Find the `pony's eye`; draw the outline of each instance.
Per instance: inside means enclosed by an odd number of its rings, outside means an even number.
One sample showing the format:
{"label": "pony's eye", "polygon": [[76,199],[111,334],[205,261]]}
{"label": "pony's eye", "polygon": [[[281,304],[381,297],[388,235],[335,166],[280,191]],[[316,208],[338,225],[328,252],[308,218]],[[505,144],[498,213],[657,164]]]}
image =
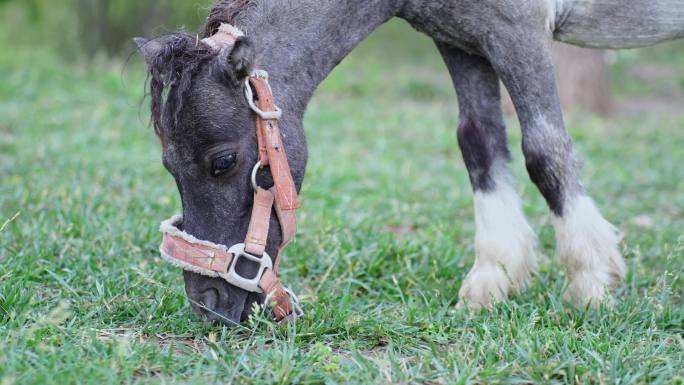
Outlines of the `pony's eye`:
{"label": "pony's eye", "polygon": [[237,159],[237,154],[233,153],[232,154],[224,155],[213,159],[212,162],[211,172],[213,176],[219,176],[231,170],[235,166]]}

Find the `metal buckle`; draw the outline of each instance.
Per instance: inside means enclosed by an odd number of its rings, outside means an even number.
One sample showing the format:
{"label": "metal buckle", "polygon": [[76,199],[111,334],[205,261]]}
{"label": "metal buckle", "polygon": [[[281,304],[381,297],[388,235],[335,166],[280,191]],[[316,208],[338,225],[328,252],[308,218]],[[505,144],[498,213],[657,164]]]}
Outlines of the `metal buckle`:
{"label": "metal buckle", "polygon": [[[231,247],[228,252],[233,254],[233,258],[229,267],[227,273],[219,273],[219,276],[234,285],[247,291],[261,293],[264,291],[259,287],[259,283],[263,274],[266,269],[272,269],[272,261],[270,257],[266,252],[260,257],[255,256],[245,252],[245,247],[244,243],[239,243]],[[235,270],[237,263],[241,257],[260,264],[259,269],[255,277],[250,279],[240,276]]]}

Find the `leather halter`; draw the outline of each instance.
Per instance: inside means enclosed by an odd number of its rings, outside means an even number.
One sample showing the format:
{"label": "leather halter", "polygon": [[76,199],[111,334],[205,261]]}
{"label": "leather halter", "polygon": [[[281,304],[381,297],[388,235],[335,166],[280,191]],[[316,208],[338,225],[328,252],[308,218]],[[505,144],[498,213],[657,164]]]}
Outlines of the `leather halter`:
{"label": "leather halter", "polygon": [[[256,70],[245,80],[245,95],[250,108],[256,113],[256,131],[259,159],[252,172],[252,182],[255,192],[250,221],[244,243],[228,247],[197,239],[178,228],[183,218],[177,216],[163,222],[160,227],[163,235],[160,251],[162,256],[176,266],[208,276],[223,278],[230,283],[247,291],[264,293],[277,321],[296,319],[301,313],[296,297],[282,285],[277,275],[282,252],[287,245],[294,237],[297,228],[295,211],[299,206],[297,191],[291,173],[278,125],[281,112],[275,104],[266,71]],[[213,49],[223,49],[233,44],[243,33],[229,24],[223,24],[215,35],[202,41]],[[265,251],[271,214],[274,208],[281,228],[282,239],[273,262]],[[243,277],[235,268],[241,257],[260,264],[255,277]],[[256,182],[256,172],[267,165],[271,169],[274,185],[270,190],[259,187]]]}

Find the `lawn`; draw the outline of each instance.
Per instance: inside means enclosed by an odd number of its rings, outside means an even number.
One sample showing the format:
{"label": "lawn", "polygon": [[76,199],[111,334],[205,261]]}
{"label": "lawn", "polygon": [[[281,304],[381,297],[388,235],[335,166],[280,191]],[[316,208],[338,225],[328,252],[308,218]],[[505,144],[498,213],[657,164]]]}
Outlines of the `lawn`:
{"label": "lawn", "polygon": [[[0,385],[163,383],[399,383],[684,384],[684,76],[684,48],[681,44],[617,54],[613,74],[622,107],[615,118],[568,117],[568,127],[585,162],[583,174],[588,188],[607,217],[626,233],[622,248],[630,271],[615,306],[594,311],[572,308],[560,298],[566,279],[554,254],[553,232],[543,200],[525,174],[518,124],[509,118],[513,170],[525,209],[547,255],[528,290],[489,311],[474,313],[455,309],[458,288],[473,261],[472,194],[456,142],[457,102],[445,69],[430,42],[396,22],[378,31],[341,65],[320,88],[306,116],[310,160],[301,198],[300,230],[283,263],[282,278],[300,294],[306,316],[294,325],[277,326],[257,316],[240,327],[229,328],[206,322],[191,312],[179,270],[159,260],[157,224],[181,208],[176,186],[160,163],[160,147],[148,122],[147,100],[142,103],[144,70],[139,60],[64,61],[53,50],[13,46],[8,36],[1,38],[0,68]],[[632,75],[645,65],[671,75],[665,92],[648,79]],[[681,108],[650,109],[632,101],[639,100],[678,102]]]}

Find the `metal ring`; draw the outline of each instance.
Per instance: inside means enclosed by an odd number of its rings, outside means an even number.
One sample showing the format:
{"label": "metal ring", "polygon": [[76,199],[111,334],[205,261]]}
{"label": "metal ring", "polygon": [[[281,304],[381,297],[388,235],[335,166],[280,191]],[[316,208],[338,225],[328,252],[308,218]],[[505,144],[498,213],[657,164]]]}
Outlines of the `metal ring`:
{"label": "metal ring", "polygon": [[254,77],[260,78],[268,81],[269,79],[269,75],[267,71],[265,70],[259,69],[257,69],[252,72],[251,76]]}
{"label": "metal ring", "polygon": [[259,108],[254,102],[254,96],[251,87],[250,82],[248,77],[245,82],[244,94],[250,108],[258,115],[265,120],[275,120],[279,119],[282,115],[282,111],[279,107],[275,106],[275,111],[264,111]]}
{"label": "metal ring", "polygon": [[285,291],[288,295],[290,299],[291,305],[293,306],[295,313],[298,317],[302,317],[304,314],[303,310],[301,309],[300,302],[297,296],[289,287],[283,286],[283,287]]}
{"label": "metal ring", "polygon": [[260,169],[261,165],[261,161],[257,161],[257,162],[253,168],[252,172],[251,173],[251,180],[252,186],[255,191],[259,188],[258,187],[256,180],[257,171]]}
{"label": "metal ring", "polygon": [[244,92],[245,96],[250,106],[250,107],[254,104],[253,99],[254,98],[250,83],[250,79],[248,76],[246,79],[245,77]]}

